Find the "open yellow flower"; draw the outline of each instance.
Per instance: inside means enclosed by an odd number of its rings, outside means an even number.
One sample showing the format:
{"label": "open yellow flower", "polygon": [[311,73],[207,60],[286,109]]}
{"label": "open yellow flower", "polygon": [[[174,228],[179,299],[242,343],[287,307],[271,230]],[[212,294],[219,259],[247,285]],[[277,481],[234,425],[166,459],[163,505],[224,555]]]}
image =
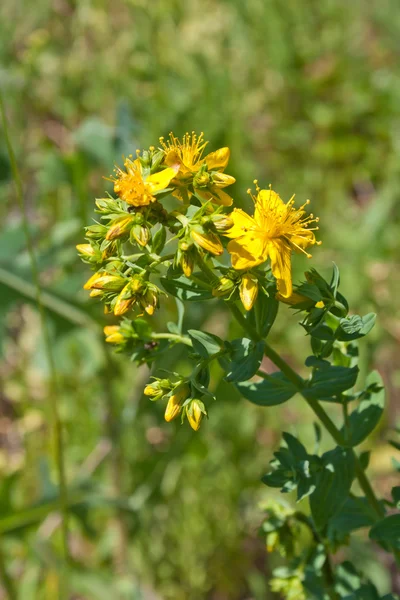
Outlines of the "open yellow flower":
{"label": "open yellow flower", "polygon": [[252,217],[240,209],[236,209],[229,215],[235,224],[224,234],[233,239],[229,243],[227,249],[231,255],[232,265],[237,270],[247,269],[263,263],[270,257],[272,273],[277,280],[278,293],[286,299],[292,294],[291,261],[291,251],[303,252],[310,257],[306,250],[308,246],[321,243],[316,241],[314,231],[319,227],[309,227],[319,220],[312,215],[307,216],[304,207],[309,204],[309,200],[298,209],[294,208],[294,196],[285,204],[277,193],[272,190],[261,190],[257,185],[257,196],[251,195],[255,205],[254,217]]}
{"label": "open yellow flower", "polygon": [[175,176],[179,168],[177,165],[147,176],[145,174],[140,161],[138,158],[133,161],[129,158],[124,161],[125,171],[118,167],[115,170],[116,176],[109,179],[114,182],[114,191],[119,197],[130,205],[137,207],[148,205],[156,200],[155,193],[163,190],[167,188],[170,182]]}
{"label": "open yellow flower", "polygon": [[171,132],[167,141],[161,136],[160,141],[165,156],[164,162],[168,167],[179,168],[176,178],[177,188],[173,195],[182,200],[190,199],[192,192],[186,188],[191,184],[202,199],[212,201],[218,204],[228,206],[232,205],[232,198],[221,189],[236,182],[232,176],[223,173],[229,161],[230,151],[228,147],[224,147],[203,157],[204,150],[208,142],[204,141],[203,132],[198,137],[195,132],[185,134],[181,140]]}

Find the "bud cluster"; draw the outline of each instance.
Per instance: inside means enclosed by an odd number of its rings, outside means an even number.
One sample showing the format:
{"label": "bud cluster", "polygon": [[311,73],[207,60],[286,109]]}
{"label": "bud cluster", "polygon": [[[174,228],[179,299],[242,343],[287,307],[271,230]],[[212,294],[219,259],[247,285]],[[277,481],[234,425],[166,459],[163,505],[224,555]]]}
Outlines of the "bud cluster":
{"label": "bud cluster", "polygon": [[207,415],[204,403],[192,395],[195,391],[188,380],[183,380],[173,383],[168,379],[152,378],[155,380],[144,387],[144,394],[153,401],[161,399],[167,399],[167,403],[164,416],[165,420],[169,422],[181,415],[182,422],[186,416],[191,427],[196,431],[200,428],[203,415]]}

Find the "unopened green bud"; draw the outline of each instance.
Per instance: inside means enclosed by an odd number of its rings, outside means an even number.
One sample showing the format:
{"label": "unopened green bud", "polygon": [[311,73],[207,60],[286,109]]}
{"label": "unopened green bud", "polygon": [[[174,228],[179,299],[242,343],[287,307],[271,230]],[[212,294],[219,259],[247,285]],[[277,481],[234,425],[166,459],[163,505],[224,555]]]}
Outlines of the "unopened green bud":
{"label": "unopened green bud", "polygon": [[235,284],[233,280],[227,277],[221,277],[217,286],[217,287],[212,290],[212,295],[215,297],[222,297],[227,295],[231,293],[235,287]]}
{"label": "unopened green bud", "polygon": [[103,239],[106,236],[107,232],[107,228],[105,225],[99,224],[94,224],[85,228],[86,236],[88,239],[99,240]]}
{"label": "unopened green bud", "polygon": [[120,211],[120,207],[116,201],[114,199],[110,198],[105,198],[101,199],[96,199],[95,202],[99,212],[106,214]]}
{"label": "unopened green bud", "polygon": [[80,257],[84,262],[94,264],[101,262],[101,253],[99,249],[94,247],[90,244],[78,244],[76,247],[78,251]]}
{"label": "unopened green bud", "polygon": [[210,182],[210,176],[208,172],[206,171],[199,171],[196,175],[193,180],[193,186],[196,187],[206,187]]}

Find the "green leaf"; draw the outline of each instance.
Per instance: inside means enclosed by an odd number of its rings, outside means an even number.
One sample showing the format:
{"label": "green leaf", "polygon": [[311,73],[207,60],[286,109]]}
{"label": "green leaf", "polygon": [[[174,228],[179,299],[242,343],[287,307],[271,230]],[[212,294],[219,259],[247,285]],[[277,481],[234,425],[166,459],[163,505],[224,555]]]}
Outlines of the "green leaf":
{"label": "green leaf", "polygon": [[376,319],[376,313],[369,313],[363,317],[358,316],[360,315],[354,315],[340,320],[339,326],[335,334],[337,340],[344,341],[351,341],[362,337],[368,334],[374,326]]}
{"label": "green leaf", "polygon": [[353,531],[365,527],[371,526],[375,521],[375,515],[365,497],[361,497],[351,496],[346,499],[342,507],[330,521],[328,527],[328,537],[334,540],[338,538],[343,538]]}
{"label": "green leaf", "polygon": [[192,329],[187,331],[192,341],[194,351],[200,356],[205,359],[206,359],[221,351],[224,346],[223,340],[216,335]]}
{"label": "green leaf", "polygon": [[163,249],[165,245],[166,239],[166,228],[163,226],[161,226],[154,235],[152,239],[152,251],[157,254],[161,254],[160,253]]}
{"label": "green leaf", "polygon": [[307,330],[309,334],[313,337],[323,341],[332,341],[335,339],[335,335],[332,329],[325,324],[321,324],[311,329],[309,327]]}
{"label": "green leaf", "polygon": [[351,368],[336,366],[330,366],[329,368],[325,368],[314,371],[311,379],[303,391],[307,398],[318,399],[325,399],[340,394],[354,386],[358,375],[358,366]]}
{"label": "green leaf", "polygon": [[256,374],[260,366],[264,353],[264,342],[255,342],[247,338],[239,338],[227,344],[228,350],[230,349],[230,360],[224,358],[219,362],[227,373],[225,379],[229,382],[240,382],[247,381]]}
{"label": "green leaf", "polygon": [[369,537],[374,540],[383,545],[388,544],[395,549],[400,550],[400,513],[397,514],[389,515],[374,525],[370,530]]}
{"label": "green leaf", "polygon": [[176,279],[161,278],[161,282],[164,288],[167,292],[183,301],[199,301],[213,298],[211,290],[205,289],[200,285],[185,277],[184,275]]}
{"label": "green leaf", "polygon": [[397,508],[400,509],[400,486],[396,486],[392,488],[392,495],[393,501],[396,505]]}
{"label": "green leaf", "polygon": [[385,392],[380,374],[373,370],[368,376],[366,381],[367,387],[357,408],[349,417],[349,426],[350,442],[352,446],[356,446],[366,439],[375,428],[383,414],[385,398]]}
{"label": "green leaf", "polygon": [[276,318],[279,307],[279,302],[276,298],[275,293],[271,293],[268,297],[265,293],[259,293],[254,307],[250,313],[254,313],[255,327],[262,338],[266,338]]}
{"label": "green leaf", "polygon": [[151,326],[146,320],[141,318],[138,318],[133,321],[132,322],[132,327],[133,325],[135,331],[142,340],[151,340],[152,327]]}
{"label": "green leaf", "polygon": [[356,590],[351,594],[345,596],[343,600],[380,600],[380,595],[375,587],[372,583],[368,582],[369,583],[362,584],[361,587]]}
{"label": "green leaf", "polygon": [[251,402],[260,406],[273,406],[281,404],[289,400],[297,391],[296,387],[280,372],[269,375],[265,375],[263,380],[259,382],[245,382],[237,384],[237,388],[243,396]]}
{"label": "green leaf", "polygon": [[323,466],[317,476],[316,483],[316,488],[310,498],[310,506],[312,515],[317,529],[322,529],[328,522],[343,506],[348,496],[354,476],[354,454],[348,449],[337,447],[334,450],[327,452],[321,457]]}

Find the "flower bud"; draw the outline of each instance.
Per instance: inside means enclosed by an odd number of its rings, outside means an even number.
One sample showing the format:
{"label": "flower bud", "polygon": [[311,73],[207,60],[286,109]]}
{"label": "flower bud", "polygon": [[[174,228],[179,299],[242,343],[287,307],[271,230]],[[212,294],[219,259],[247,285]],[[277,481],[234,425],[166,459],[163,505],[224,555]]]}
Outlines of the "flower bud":
{"label": "flower bud", "polygon": [[169,422],[176,418],[179,414],[181,410],[181,406],[183,402],[187,399],[190,393],[190,389],[188,385],[184,384],[176,389],[173,395],[169,398],[165,413],[165,421]]}
{"label": "flower bud", "polygon": [[96,272],[90,277],[88,281],[84,284],[83,289],[88,290],[93,289],[94,285],[94,283],[98,281],[100,278],[104,276],[104,272]]}
{"label": "flower bud", "polygon": [[[97,289],[111,291],[119,291],[123,288],[126,283],[126,279],[122,277],[108,274],[104,273],[99,274],[97,273],[88,280],[84,286],[84,289]],[[98,277],[95,276],[98,275]]]}
{"label": "flower bud", "polygon": [[118,296],[114,305],[113,310],[115,316],[120,316],[126,313],[130,308],[135,301],[135,297],[132,291],[131,282],[128,282],[122,290]]}
{"label": "flower bud", "polygon": [[104,293],[102,290],[96,289],[92,289],[89,295],[91,298],[102,297]]}
{"label": "flower bud", "polygon": [[83,257],[94,257],[95,253],[95,251],[93,247],[89,244],[79,244],[77,245],[76,246],[76,250],[77,248],[79,254]]}
{"label": "flower bud", "polygon": [[193,244],[190,244],[186,241],[181,241],[179,244],[179,249],[183,251],[184,252],[188,251],[192,245]]}
{"label": "flower bud", "polygon": [[158,292],[156,288],[150,287],[146,291],[141,297],[140,300],[141,304],[144,309],[150,316],[153,315],[158,303]]}
{"label": "flower bud", "polygon": [[145,395],[152,398],[159,395],[159,394],[162,390],[161,386],[159,381],[158,380],[151,383],[152,384],[147,384],[144,389],[144,395]]}
{"label": "flower bud", "polygon": [[203,229],[199,227],[191,230],[191,236],[194,241],[201,247],[212,254],[217,256],[223,254],[223,247],[217,235],[213,233],[205,233]]}
{"label": "flower bud", "polygon": [[113,325],[115,326],[108,326],[104,327],[104,333],[106,337],[105,340],[108,344],[109,343],[119,344],[124,341],[124,337],[120,331],[120,327],[117,325]]}
{"label": "flower bud", "polygon": [[210,176],[208,172],[206,171],[199,171],[196,175],[193,180],[193,186],[196,187],[205,187],[209,184],[210,180]]}
{"label": "flower bud", "polygon": [[234,223],[232,219],[227,215],[223,214],[217,214],[211,217],[211,219],[213,224],[215,228],[218,232],[223,232],[227,231],[233,227]]}
{"label": "flower bud", "polygon": [[235,284],[233,280],[227,277],[221,277],[217,286],[217,287],[212,290],[212,295],[215,297],[222,297],[227,295],[231,293],[235,287]]}
{"label": "flower bud", "polygon": [[142,277],[135,275],[132,279],[130,283],[131,288],[132,292],[136,294],[142,290],[144,286],[144,282]]}
{"label": "flower bud", "polygon": [[112,241],[104,239],[104,241],[101,246],[101,248],[103,251],[101,258],[103,260],[107,260],[107,258],[110,258],[116,254],[117,254],[118,244],[117,240]]}
{"label": "flower bud", "polygon": [[239,288],[240,296],[241,300],[245,310],[249,311],[253,307],[257,297],[258,293],[258,280],[251,272],[247,272],[242,275],[240,286]]}
{"label": "flower bud", "polygon": [[167,379],[157,379],[151,383],[146,385],[144,389],[144,394],[149,397],[153,402],[159,399],[169,392],[172,386],[171,382]]}
{"label": "flower bud", "polygon": [[192,275],[195,263],[192,255],[188,253],[182,253],[181,264],[180,262],[181,266],[183,272],[186,277],[190,277]]}
{"label": "flower bud", "polygon": [[147,225],[142,225],[134,224],[131,230],[130,234],[131,242],[137,241],[136,242],[143,247],[147,245],[150,240],[151,236],[150,231]]}
{"label": "flower bud", "polygon": [[95,202],[99,212],[106,214],[115,212],[116,210],[120,210],[120,206],[118,204],[114,199],[110,198],[105,198],[101,199],[96,199]]}
{"label": "flower bud", "polygon": [[100,240],[104,238],[107,232],[107,228],[105,225],[99,224],[96,223],[85,228],[86,237],[89,239],[98,240]]}
{"label": "flower bud", "polygon": [[130,215],[125,217],[120,217],[112,221],[109,229],[106,235],[106,240],[113,240],[119,238],[123,236],[129,232],[132,226],[133,222],[133,217],[134,216]]}
{"label": "flower bud", "polygon": [[212,179],[212,184],[220,188],[223,188],[228,186],[231,185],[236,182],[235,178],[227,174],[223,173],[214,173]]}
{"label": "flower bud", "polygon": [[203,403],[199,400],[195,399],[186,407],[186,414],[190,425],[196,432],[200,427],[201,421],[205,412],[205,408]]}

